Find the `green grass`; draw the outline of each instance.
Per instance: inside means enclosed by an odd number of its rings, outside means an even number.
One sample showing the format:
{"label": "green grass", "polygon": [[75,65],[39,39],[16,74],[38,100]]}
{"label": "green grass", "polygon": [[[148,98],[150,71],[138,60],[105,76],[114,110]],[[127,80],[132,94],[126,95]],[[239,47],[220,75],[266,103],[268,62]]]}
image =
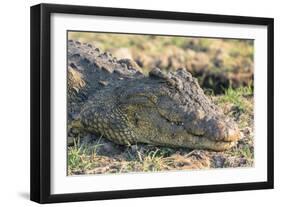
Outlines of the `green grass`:
{"label": "green grass", "polygon": [[[242,144],[244,145],[237,146],[231,149],[230,151],[226,152],[227,155],[233,157],[240,159],[242,160],[241,166],[253,166],[254,160],[254,155],[253,146],[247,143]],[[231,162],[228,160],[226,160],[225,164],[224,162],[224,167],[228,167],[231,166]]]}
{"label": "green grass", "polygon": [[68,147],[68,172],[70,173],[74,171],[82,171],[88,170],[94,167],[95,165],[95,159],[97,156],[97,151],[100,146],[102,146],[103,145],[99,144],[100,139],[94,144],[90,147],[89,145],[81,144],[80,143],[80,138],[76,139],[78,140],[74,140],[74,145]]}
{"label": "green grass", "polygon": [[159,156],[159,152],[158,154],[159,149],[154,150],[156,151],[151,151],[146,154],[141,154],[138,150],[138,157],[139,161],[142,165],[143,170],[144,172],[151,171],[160,171],[163,167],[165,164],[165,163],[162,156]]}
{"label": "green grass", "polygon": [[244,100],[243,97],[252,96],[253,94],[253,90],[251,86],[250,85],[246,87],[240,87],[236,89],[231,88],[233,87],[229,87],[229,88],[224,90],[224,95],[220,97],[219,102],[222,103],[228,102],[229,103],[233,104],[238,110],[239,111],[243,112],[247,109],[247,105]]}
{"label": "green grass", "polygon": [[[166,148],[153,148],[155,149],[146,150],[144,153],[141,149],[137,149],[134,155],[130,155],[128,159],[124,159],[119,167],[114,167],[117,168],[114,172],[118,172],[120,173],[125,172],[136,171],[141,171],[146,172],[150,171],[154,172],[163,170],[163,168],[167,167],[168,162],[164,159],[164,155],[168,155],[172,149]],[[102,156],[99,155],[97,151],[98,147],[102,145],[97,143],[90,147],[86,145],[80,145],[79,141],[75,142],[74,146],[68,147],[68,174],[84,174],[87,170],[91,170],[95,168],[107,164],[102,162]],[[107,163],[111,165],[114,161],[112,159],[112,163]],[[105,161],[108,162],[108,160]]]}
{"label": "green grass", "polygon": [[144,151],[139,148],[135,151],[134,155],[130,154],[130,158],[127,163],[128,167],[139,166],[139,170],[144,172],[151,171],[162,171],[160,170],[167,166],[167,164],[164,158],[169,155],[174,151],[173,149],[162,147],[164,148],[153,147],[152,149],[148,149]]}
{"label": "green grass", "polygon": [[253,159],[254,158],[254,154],[251,149],[251,146],[247,145],[241,145],[243,146],[233,148],[230,152],[229,154],[231,154],[233,156],[238,157],[245,158],[249,160]]}
{"label": "green grass", "polygon": [[254,157],[254,155],[249,146],[250,145],[245,145],[241,148],[241,152],[242,156],[248,159],[253,159]]}
{"label": "green grass", "polygon": [[91,168],[92,164],[86,152],[87,151],[85,148],[81,147],[73,146],[75,147],[69,147],[68,150],[68,170],[69,172],[81,170],[83,171]]}

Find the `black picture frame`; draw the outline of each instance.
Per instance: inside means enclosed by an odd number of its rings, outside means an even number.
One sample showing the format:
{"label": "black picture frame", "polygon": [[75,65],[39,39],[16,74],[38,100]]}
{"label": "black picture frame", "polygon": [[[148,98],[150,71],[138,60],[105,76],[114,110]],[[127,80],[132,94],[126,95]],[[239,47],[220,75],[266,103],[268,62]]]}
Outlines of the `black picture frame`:
{"label": "black picture frame", "polygon": [[[274,42],[274,20],[270,18],[203,14],[162,11],[128,9],[65,5],[45,4],[40,4],[31,7],[31,54],[30,58],[31,66],[31,144],[30,160],[31,162],[30,187],[30,199],[35,202],[44,203],[80,201],[111,199],[128,198],[152,196],[160,196],[186,194],[234,191],[264,189],[272,189],[274,186],[274,153],[273,140],[274,114],[273,97],[274,93],[273,82]],[[176,187],[163,188],[143,189],[115,191],[97,192],[91,192],[68,194],[50,194],[50,171],[51,167],[50,158],[50,152],[51,146],[50,139],[51,119],[50,108],[51,94],[50,47],[50,31],[51,33],[50,16],[53,13],[60,13],[122,17],[145,18],[168,20],[195,21],[195,22],[244,24],[251,25],[262,25],[267,26],[268,43],[267,54],[268,61],[267,70],[268,80],[267,89],[268,95],[267,100],[268,106],[267,110],[268,114],[267,125],[268,129],[267,134],[267,181],[263,182],[255,182],[232,184],[206,185],[202,186]]]}

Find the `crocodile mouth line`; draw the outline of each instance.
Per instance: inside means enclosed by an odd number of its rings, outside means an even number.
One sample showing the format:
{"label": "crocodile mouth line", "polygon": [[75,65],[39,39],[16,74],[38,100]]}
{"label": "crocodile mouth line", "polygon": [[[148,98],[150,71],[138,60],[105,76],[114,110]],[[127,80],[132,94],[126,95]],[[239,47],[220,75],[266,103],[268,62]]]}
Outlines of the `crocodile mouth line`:
{"label": "crocodile mouth line", "polygon": [[[203,143],[209,143],[210,146],[216,146],[217,150],[215,151],[220,151],[224,149],[224,145],[225,146],[229,145],[229,148],[233,146],[237,143],[237,140],[218,140],[212,139],[203,134],[198,134],[188,131],[186,131],[187,130],[182,128],[184,128],[184,122],[182,121],[173,121],[164,115],[160,113],[159,113],[162,118],[168,123],[172,126],[179,127],[182,131],[182,129],[184,130],[189,134],[193,142],[197,143],[199,145]],[[221,150],[219,150],[220,149],[221,147]]]}

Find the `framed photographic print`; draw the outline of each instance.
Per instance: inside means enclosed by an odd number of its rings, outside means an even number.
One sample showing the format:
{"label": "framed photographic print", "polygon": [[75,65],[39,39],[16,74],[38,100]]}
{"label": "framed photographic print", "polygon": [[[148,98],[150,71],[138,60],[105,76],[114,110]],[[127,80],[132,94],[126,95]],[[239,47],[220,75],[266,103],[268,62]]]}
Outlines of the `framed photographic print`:
{"label": "framed photographic print", "polygon": [[217,192],[273,188],[273,19],[269,18],[187,13],[160,11],[46,4],[31,6],[31,200],[42,203],[94,200]]}

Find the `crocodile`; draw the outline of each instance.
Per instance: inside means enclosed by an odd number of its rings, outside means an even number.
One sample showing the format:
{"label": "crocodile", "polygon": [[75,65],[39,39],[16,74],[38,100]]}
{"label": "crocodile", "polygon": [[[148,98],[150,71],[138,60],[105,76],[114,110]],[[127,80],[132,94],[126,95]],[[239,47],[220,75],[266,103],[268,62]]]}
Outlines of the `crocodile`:
{"label": "crocodile", "polygon": [[195,78],[183,67],[173,71],[165,72],[158,68],[152,69],[148,74],[144,74],[141,68],[131,59],[117,59],[108,52],[102,52],[94,45],[68,39],[67,52],[68,62],[67,60],[68,124],[68,131],[69,137],[75,128],[84,132],[102,136],[115,143],[128,146],[140,143],[144,143],[158,146],[191,148],[192,149],[204,149],[216,151],[224,151],[234,146],[241,137],[240,131],[235,121],[225,115],[218,106],[214,104],[210,98],[206,96]]}

